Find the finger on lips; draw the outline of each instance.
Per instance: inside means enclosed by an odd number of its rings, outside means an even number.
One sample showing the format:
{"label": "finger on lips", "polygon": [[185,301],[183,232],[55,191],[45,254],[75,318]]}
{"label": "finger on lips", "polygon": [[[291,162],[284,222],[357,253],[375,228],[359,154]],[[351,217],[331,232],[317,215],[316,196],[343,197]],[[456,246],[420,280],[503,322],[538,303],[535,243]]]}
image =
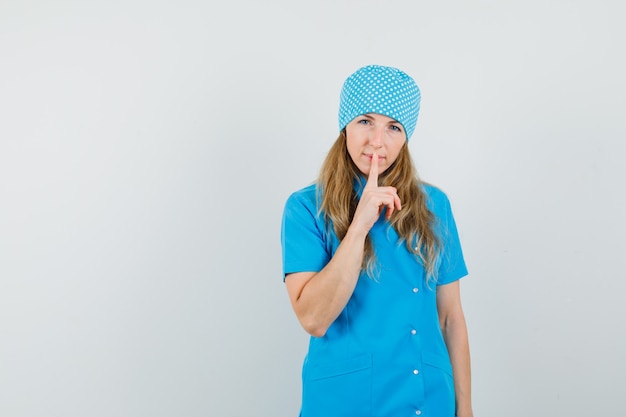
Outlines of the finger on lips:
{"label": "finger on lips", "polygon": [[391,186],[385,187],[378,187],[379,164],[378,166],[379,158],[377,154],[373,153],[372,155],[370,169],[366,187],[372,189],[377,189],[377,193],[381,192],[387,196],[391,195],[391,199],[389,201],[386,197],[380,200],[378,206],[381,211],[384,205],[387,207],[386,217],[390,218],[394,210],[401,210],[401,203],[397,193],[397,189]]}
{"label": "finger on lips", "polygon": [[375,153],[372,155],[368,180],[368,183],[372,186],[377,186],[378,184],[378,155]]}

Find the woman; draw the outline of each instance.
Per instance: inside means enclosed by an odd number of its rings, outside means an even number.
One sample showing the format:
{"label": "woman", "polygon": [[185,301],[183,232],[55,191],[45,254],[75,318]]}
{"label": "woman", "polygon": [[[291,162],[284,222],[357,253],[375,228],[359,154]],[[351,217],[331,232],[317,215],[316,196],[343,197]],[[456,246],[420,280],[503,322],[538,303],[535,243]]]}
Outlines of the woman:
{"label": "woman", "polygon": [[303,371],[302,417],[377,416],[471,417],[469,346],[465,321],[460,299],[459,279],[467,274],[459,240],[449,201],[442,191],[418,180],[407,145],[415,127],[420,106],[420,91],[412,78],[396,68],[371,65],[359,69],[346,80],[341,93],[339,113],[339,136],[324,162],[317,182],[292,194],[285,204],[281,235],[285,284],[293,308],[302,326],[311,336]]}

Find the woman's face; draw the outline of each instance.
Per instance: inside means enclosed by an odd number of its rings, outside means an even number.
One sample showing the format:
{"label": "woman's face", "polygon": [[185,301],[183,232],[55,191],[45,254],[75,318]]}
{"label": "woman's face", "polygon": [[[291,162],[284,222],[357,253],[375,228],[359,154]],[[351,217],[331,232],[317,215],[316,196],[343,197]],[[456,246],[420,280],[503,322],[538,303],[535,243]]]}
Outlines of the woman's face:
{"label": "woman's face", "polygon": [[379,173],[383,173],[395,162],[406,140],[406,134],[404,129],[400,123],[393,119],[383,115],[373,113],[369,113],[357,117],[346,126],[347,146],[348,153],[357,167],[364,175],[368,175],[370,170],[372,156],[375,152],[378,156]]}

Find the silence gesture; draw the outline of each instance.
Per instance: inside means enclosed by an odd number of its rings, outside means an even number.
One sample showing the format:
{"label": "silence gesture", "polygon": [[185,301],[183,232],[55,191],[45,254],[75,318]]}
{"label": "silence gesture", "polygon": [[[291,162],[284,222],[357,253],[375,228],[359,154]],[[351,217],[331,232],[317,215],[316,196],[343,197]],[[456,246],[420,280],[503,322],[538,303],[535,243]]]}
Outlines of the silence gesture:
{"label": "silence gesture", "polygon": [[389,186],[379,187],[378,182],[379,169],[378,162],[378,156],[375,152],[372,156],[370,169],[368,179],[357,207],[353,221],[351,226],[359,228],[364,232],[368,232],[381,215],[382,211],[386,208],[386,219],[388,220],[396,209],[401,210],[401,203],[395,187]]}

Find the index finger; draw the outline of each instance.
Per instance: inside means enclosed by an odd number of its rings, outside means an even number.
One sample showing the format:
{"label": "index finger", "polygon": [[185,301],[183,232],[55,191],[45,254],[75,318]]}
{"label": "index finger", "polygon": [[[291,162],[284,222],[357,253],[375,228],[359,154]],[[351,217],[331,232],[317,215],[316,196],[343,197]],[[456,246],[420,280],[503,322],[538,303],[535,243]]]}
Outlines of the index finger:
{"label": "index finger", "polygon": [[366,186],[367,185],[368,185],[376,187],[378,186],[378,176],[379,172],[378,167],[378,156],[375,152],[372,155],[369,174],[367,182]]}

